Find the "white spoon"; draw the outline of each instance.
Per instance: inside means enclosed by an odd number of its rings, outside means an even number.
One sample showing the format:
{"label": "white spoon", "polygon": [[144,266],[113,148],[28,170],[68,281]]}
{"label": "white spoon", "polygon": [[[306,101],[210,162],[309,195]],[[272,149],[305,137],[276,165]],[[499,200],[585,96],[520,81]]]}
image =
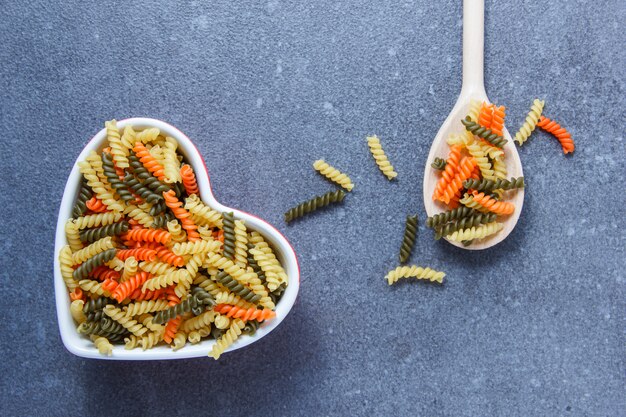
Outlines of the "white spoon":
{"label": "white spoon", "polygon": [[[454,107],[436,135],[429,153],[424,174],[423,191],[424,202],[427,214],[431,216],[447,210],[445,206],[437,201],[431,199],[439,177],[430,165],[435,157],[446,158],[450,148],[446,141],[450,133],[461,133],[465,128],[461,122],[467,115],[471,98],[489,103],[485,90],[483,69],[484,55],[484,0],[464,0],[463,5],[463,77],[461,93]],[[524,194],[524,188],[519,190],[506,193],[505,199],[515,205],[515,210],[513,214],[499,217],[498,221],[503,223],[503,229],[494,235],[483,240],[474,242],[465,247],[462,243],[448,240],[451,244],[465,249],[476,250],[490,248],[503,240],[511,233],[517,222],[522,209]],[[504,127],[502,136],[509,141],[504,147],[505,161],[507,169],[507,178],[523,176],[521,162],[516,148],[509,132]]]}

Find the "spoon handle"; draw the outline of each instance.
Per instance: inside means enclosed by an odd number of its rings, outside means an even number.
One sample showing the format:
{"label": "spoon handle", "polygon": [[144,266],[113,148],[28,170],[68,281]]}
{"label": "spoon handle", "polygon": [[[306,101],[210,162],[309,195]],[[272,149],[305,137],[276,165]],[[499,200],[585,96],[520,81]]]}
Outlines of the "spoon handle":
{"label": "spoon handle", "polygon": [[468,90],[473,93],[481,93],[485,96],[484,77],[484,0],[463,0],[463,77],[462,90]]}

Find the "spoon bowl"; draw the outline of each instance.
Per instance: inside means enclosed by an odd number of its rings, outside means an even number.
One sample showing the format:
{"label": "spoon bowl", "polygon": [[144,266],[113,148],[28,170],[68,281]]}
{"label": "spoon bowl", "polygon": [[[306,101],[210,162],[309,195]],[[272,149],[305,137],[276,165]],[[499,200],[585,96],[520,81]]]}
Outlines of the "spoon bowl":
{"label": "spoon bowl", "polygon": [[[206,357],[216,340],[204,340],[197,344],[188,344],[177,352],[166,346],[158,346],[145,351],[139,349],[125,350],[123,345],[115,345],[111,356],[101,355],[90,340],[76,331],[76,325],[71,317],[69,295],[60,272],[59,254],[63,246],[68,244],[64,229],[65,223],[71,216],[72,208],[78,192],[81,178],[77,163],[84,160],[92,150],[100,152],[105,145],[107,137],[106,129],[102,129],[89,142],[82,151],[73,167],[66,184],[59,212],[55,242],[54,273],[55,296],[57,313],[62,340],[66,348],[75,355],[88,358],[132,360],[155,360]],[[120,129],[130,125],[139,130],[156,126],[165,136],[170,136],[177,140],[180,152],[195,171],[201,199],[214,209],[223,212],[232,211],[237,219],[245,220],[246,226],[261,233],[274,249],[277,258],[282,264],[289,279],[289,283],[282,297],[276,306],[276,317],[262,324],[254,335],[242,335],[226,352],[244,347],[259,340],[278,326],[291,310],[299,291],[299,268],[295,252],[285,237],[276,229],[264,220],[242,211],[224,206],[215,199],[212,192],[208,172],[202,156],[191,140],[179,130],[163,121],[147,118],[131,118],[116,123]]]}
{"label": "spoon bowl", "polygon": [[[424,173],[423,190],[424,206],[429,217],[447,210],[441,202],[431,200],[439,177],[430,165],[435,157],[446,158],[450,148],[446,141],[451,133],[460,133],[466,129],[460,121],[467,116],[471,99],[483,102],[490,103],[485,91],[483,73],[484,39],[484,0],[464,0],[463,9],[463,83],[460,95],[455,105],[436,135],[430,149]],[[446,240],[453,245],[464,249],[473,250],[487,249],[504,240],[512,231],[517,223],[522,209],[524,197],[524,188],[515,191],[506,193],[506,200],[515,204],[515,210],[512,214],[497,220],[503,223],[503,229],[494,235],[466,246],[459,242]],[[503,149],[507,172],[507,178],[523,176],[522,165],[515,145],[508,130],[503,128],[503,137],[508,140]]]}

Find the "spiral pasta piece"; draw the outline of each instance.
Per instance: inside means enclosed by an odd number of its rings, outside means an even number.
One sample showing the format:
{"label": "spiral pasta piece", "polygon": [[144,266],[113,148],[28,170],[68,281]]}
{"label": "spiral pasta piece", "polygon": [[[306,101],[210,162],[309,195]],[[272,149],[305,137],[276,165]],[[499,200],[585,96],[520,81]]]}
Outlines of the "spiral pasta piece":
{"label": "spiral pasta piece", "polygon": [[72,301],[70,305],[70,312],[72,316],[72,317],[77,324],[81,324],[87,320],[85,315],[83,311],[84,306],[84,302],[81,298],[76,300]]}
{"label": "spiral pasta piece", "polygon": [[131,167],[136,179],[140,181],[142,185],[150,189],[154,193],[160,195],[164,192],[170,190],[170,187],[160,181],[147,170],[136,155],[131,151],[128,158]]}
{"label": "spiral pasta piece", "polygon": [[104,265],[108,266],[107,267],[116,271],[122,271],[124,267],[124,262],[117,258],[118,257],[114,257],[107,262],[106,261]]}
{"label": "spiral pasta piece", "polygon": [[101,160],[103,172],[110,186],[124,202],[132,202],[136,199],[129,190],[127,185],[119,175],[114,164],[114,158],[108,152],[102,152]]}
{"label": "spiral pasta piece", "polygon": [[470,195],[468,195],[461,201],[464,205],[469,206],[483,212],[492,212],[501,215],[508,215],[514,213],[515,207],[513,203],[501,201],[497,201],[484,193],[473,190],[470,197]]}
{"label": "spiral pasta piece", "polygon": [[475,99],[471,99],[468,111],[468,115],[472,121],[477,122],[478,122],[478,119],[481,107],[481,103],[480,101]]}
{"label": "spiral pasta piece", "polygon": [[434,169],[442,171],[445,170],[446,164],[446,160],[445,160],[441,158],[435,157],[432,163],[431,162],[431,167]]}
{"label": "spiral pasta piece", "polygon": [[154,192],[131,173],[127,173],[124,177],[124,182],[130,190],[138,196],[140,200],[154,205],[162,203],[163,199],[161,195]]}
{"label": "spiral pasta piece", "polygon": [[236,319],[232,321],[232,322],[230,327],[228,331],[221,336],[217,341],[209,354],[209,356],[217,360],[225,350],[233,344],[238,338],[241,334],[243,327],[244,329],[245,323],[240,319]]}
{"label": "spiral pasta piece", "polygon": [[571,140],[571,135],[566,129],[562,127],[556,122],[544,116],[541,116],[537,125],[537,126],[550,133],[560,142],[564,154],[572,153],[575,149],[575,145],[572,139]]}
{"label": "spiral pasta piece", "polygon": [[88,259],[106,250],[115,248],[116,244],[111,237],[105,237],[82,249],[73,253],[72,258],[73,265],[80,264],[84,262]]}
{"label": "spiral pasta piece", "polygon": [[494,106],[493,111],[491,124],[489,128],[491,129],[494,134],[501,136],[503,135],[503,131],[505,120],[506,114],[506,110],[505,106]]}
{"label": "spiral pasta piece", "polygon": [[94,196],[86,202],[85,205],[90,212],[95,213],[102,213],[107,212],[109,211],[107,206],[100,200],[96,197]]}
{"label": "spiral pasta piece", "polygon": [[72,219],[68,219],[65,224],[65,232],[68,243],[72,251],[77,251],[82,249],[83,247],[82,241],[80,240],[80,236],[78,228],[76,224]]}
{"label": "spiral pasta piece", "polygon": [[183,331],[187,332],[200,329],[209,326],[214,322],[216,315],[215,311],[211,310],[208,310],[203,313],[195,317],[186,320],[181,324],[180,329]]}
{"label": "spiral pasta piece", "polygon": [[216,304],[212,296],[200,289],[199,290],[204,292],[204,296],[199,296],[197,292],[193,295],[182,301],[163,310],[156,313],[154,317],[153,322],[157,324],[162,324],[192,311],[196,311],[199,307],[202,312],[206,306],[212,306]]}
{"label": "spiral pasta piece", "polygon": [[87,279],[79,280],[79,285],[82,290],[99,296],[103,296],[108,297],[111,295],[109,291],[102,287],[102,283],[92,280]]}
{"label": "spiral pasta piece", "polygon": [[181,280],[188,280],[189,273],[186,269],[182,269],[169,272],[164,275],[157,276],[148,280],[143,284],[142,289],[144,291],[147,289],[154,290],[172,285],[177,283]]}
{"label": "spiral pasta piece", "polygon": [[199,191],[194,172],[190,165],[185,164],[180,167],[180,174],[182,181],[184,187],[187,194],[190,195],[195,194],[199,194]]}
{"label": "spiral pasta piece", "polygon": [[464,188],[471,189],[486,192],[490,192],[497,189],[510,190],[525,187],[524,181],[524,177],[520,177],[516,178],[513,177],[509,180],[503,179],[489,180],[485,179],[479,180],[475,179],[471,179],[464,182]]}
{"label": "spiral pasta piece", "polygon": [[406,262],[409,258],[414,245],[417,231],[418,223],[418,218],[417,214],[413,216],[407,216],[405,224],[405,228],[401,245],[399,257],[400,262],[402,263]]}
{"label": "spiral pasta piece", "polygon": [[125,214],[132,219],[136,220],[140,224],[145,227],[150,227],[154,222],[154,218],[140,207],[131,204],[126,206],[124,213]]}
{"label": "spiral pasta piece", "polygon": [[73,271],[73,276],[74,280],[78,280],[86,278],[93,269],[113,259],[116,253],[116,249],[108,249],[90,258],[81,264],[78,268]]}
{"label": "spiral pasta piece", "polygon": [[85,178],[81,176],[81,184],[78,193],[76,201],[72,211],[72,217],[77,217],[81,216],[85,214],[87,208],[86,203],[92,196],[92,192],[89,187]]}
{"label": "spiral pasta piece", "polygon": [[182,207],[182,203],[177,199],[173,190],[162,193],[166,204],[180,222],[182,227],[187,233],[187,237],[189,241],[197,241],[201,239],[197,231],[197,226],[190,217],[190,213]]}
{"label": "spiral pasta piece", "polygon": [[223,226],[222,221],[222,214],[219,212],[204,204],[200,199],[197,194],[193,194],[186,198],[184,207],[192,216],[194,221],[197,224],[202,226],[217,227],[221,228]]}
{"label": "spiral pasta piece", "polygon": [[[250,241],[255,244],[255,248],[262,251],[267,259],[271,265],[273,265],[272,269],[276,274],[279,281],[281,285],[283,284],[286,286],[288,282],[288,277],[283,268],[280,262],[276,257],[274,252],[270,245],[269,245],[259,233],[260,232],[253,231],[250,235]],[[269,289],[273,292],[277,289]]]}
{"label": "spiral pasta piece", "polygon": [[90,337],[99,353],[103,355],[112,356],[113,346],[109,340],[105,337],[101,336],[91,335]]}
{"label": "spiral pasta piece", "polygon": [[461,157],[462,145],[453,145],[450,149],[446,164],[441,177],[438,181],[433,194],[433,200],[440,199],[444,192],[453,179],[456,174],[458,170]]}
{"label": "spiral pasta piece", "polygon": [[223,253],[224,257],[234,260],[235,245],[234,216],[233,212],[227,212],[223,214],[223,222],[224,240]]}
{"label": "spiral pasta piece", "polygon": [[[179,316],[174,319],[170,320],[165,327],[165,330],[163,336],[163,340],[167,343],[172,343],[176,339],[179,327],[182,320],[182,317]],[[178,335],[177,343],[180,344],[182,339]],[[183,345],[184,345],[186,338],[185,336],[182,341]],[[177,347],[179,348],[183,346]]]}
{"label": "spiral pasta piece", "polygon": [[503,223],[494,222],[484,224],[466,229],[459,230],[445,237],[450,240],[460,242],[467,241],[471,241],[477,239],[482,239],[492,235],[500,231],[503,227]]}
{"label": "spiral pasta piece", "polygon": [[492,124],[494,108],[494,105],[483,102],[481,105],[480,111],[478,117],[477,123],[487,129],[490,129]]}
{"label": "spiral pasta piece", "polygon": [[492,160],[494,172],[494,177],[497,179],[506,179],[507,175],[507,171],[505,162],[504,162],[503,158],[497,158]]}
{"label": "spiral pasta piece", "polygon": [[125,314],[126,317],[131,317],[147,313],[160,312],[168,308],[168,300],[150,300],[148,301],[142,301],[129,304],[122,310]]}
{"label": "spiral pasta piece", "polygon": [[[126,126],[121,136],[120,141],[124,149],[124,155],[127,157],[130,151],[134,145],[137,140],[136,138],[137,134],[135,130],[134,130],[132,126]],[[128,168],[127,166],[122,168]]]}
{"label": "spiral pasta piece", "polygon": [[388,180],[392,180],[398,175],[389,161],[381,145],[378,137],[374,135],[374,136],[367,137],[368,146],[372,155],[374,158],[377,165],[382,173],[386,176]]}
{"label": "spiral pasta piece", "polygon": [[235,220],[234,225],[235,243],[234,258],[235,264],[241,268],[245,268],[247,265],[247,246],[248,242],[247,233],[247,229],[244,221],[240,220]]}
{"label": "spiral pasta piece", "polygon": [[[126,258],[124,262],[124,268],[120,279],[120,283],[126,282],[136,275],[138,271],[138,263],[135,257],[131,256]],[[119,251],[118,254],[119,256]]]}
{"label": "spiral pasta piece", "polygon": [[233,305],[242,308],[246,309],[251,308],[255,308],[255,305],[244,300],[236,294],[231,293],[227,291],[220,291],[218,290],[215,299],[216,304],[224,304]]}
{"label": "spiral pasta piece", "polygon": [[93,227],[104,226],[117,222],[121,219],[123,213],[113,212],[107,212],[109,213],[104,213],[88,215],[77,218],[73,220],[75,225],[78,230],[80,230]]}
{"label": "spiral pasta piece", "polygon": [[338,203],[342,202],[345,196],[345,192],[341,190],[334,191],[330,191],[323,195],[315,197],[312,199],[304,202],[288,210],[284,215],[285,221],[289,223],[295,219],[327,206],[333,203]]}
{"label": "spiral pasta piece", "polygon": [[70,292],[74,291],[78,285],[78,281],[74,279],[73,274],[74,269],[71,267],[74,265],[72,257],[72,253],[69,245],[64,245],[61,249],[59,253],[59,259],[61,275],[65,284],[67,288]]}
{"label": "spiral pasta piece", "polygon": [[467,117],[461,121],[468,131],[471,133],[484,139],[496,147],[501,148],[508,142],[508,140],[499,135],[495,134],[491,130],[480,125],[472,121]]}
{"label": "spiral pasta piece", "polygon": [[121,139],[119,130],[117,126],[117,122],[114,118],[113,120],[105,122],[107,137],[108,142],[111,149],[111,153],[115,162],[117,166],[123,169],[128,167],[128,159],[127,161],[128,150],[124,146]]}
{"label": "spiral pasta piece", "polygon": [[198,240],[200,241],[190,242],[176,243],[172,248],[172,252],[178,256],[194,254],[201,253],[208,253],[215,252],[219,250],[221,246],[221,242],[213,240],[209,241],[203,240]]}
{"label": "spiral pasta piece", "polygon": [[82,242],[88,243],[92,243],[105,237],[110,236],[114,236],[119,235],[125,233],[129,228],[129,224],[125,221],[121,221],[123,222],[113,223],[108,225],[95,228],[91,229],[81,230],[79,233],[79,237]]}
{"label": "spiral pasta piece", "polygon": [[135,248],[133,249],[127,249],[118,251],[116,256],[122,260],[126,260],[131,257],[135,258],[136,260],[143,261],[154,261],[157,255],[157,251],[152,249],[146,248]]}
{"label": "spiral pasta piece", "polygon": [[220,271],[216,277],[217,281],[220,283],[230,291],[238,295],[243,299],[248,302],[253,303],[258,303],[261,299],[261,295],[256,294],[236,280],[230,275],[224,271]]}
{"label": "spiral pasta piece", "polygon": [[240,319],[244,321],[253,320],[262,321],[274,318],[276,315],[275,311],[268,309],[257,309],[253,307],[246,309],[231,305],[225,304],[219,304],[213,309],[218,313],[222,314],[230,318]]}
{"label": "spiral pasta piece", "polygon": [[477,166],[483,178],[488,179],[495,179],[495,174],[489,159],[477,141],[473,141],[468,144],[466,148],[470,154],[476,161]]}
{"label": "spiral pasta piece", "polygon": [[149,128],[141,131],[137,132],[135,139],[129,147],[132,148],[137,140],[144,144],[147,144],[152,142],[156,142],[160,134],[159,128]]}
{"label": "spiral pasta piece", "polygon": [[166,141],[163,148],[164,162],[164,168],[165,182],[170,183],[181,182],[180,168],[180,164],[177,157],[176,152],[178,145],[177,141],[173,138],[169,137],[166,137]]}
{"label": "spiral pasta piece", "polygon": [[158,247],[156,250],[156,255],[159,259],[161,261],[177,267],[182,267],[185,262],[183,257],[175,254],[165,247]]}
{"label": "spiral pasta piece", "polygon": [[146,327],[136,321],[126,316],[124,312],[120,309],[112,305],[107,305],[102,311],[113,320],[120,324],[129,331],[136,336],[140,337],[149,330]]}
{"label": "spiral pasta piece", "polygon": [[[89,155],[86,160],[78,163],[80,171],[86,179],[89,186],[100,200],[113,212],[123,212],[123,205],[116,199],[114,193],[105,183],[106,179],[102,170],[102,161],[99,155],[93,151]],[[102,179],[98,176],[98,171],[102,171]]]}
{"label": "spiral pasta piece", "polygon": [[322,159],[318,159],[313,164],[313,168],[317,171],[322,175],[327,178],[331,181],[344,188],[345,190],[350,191],[353,189],[354,185],[351,180],[348,176],[332,166],[327,163]]}
{"label": "spiral pasta piece", "polygon": [[120,302],[129,297],[135,290],[141,288],[146,281],[152,278],[152,275],[148,273],[143,271],[138,271],[135,275],[119,285],[111,294],[112,298]]}
{"label": "spiral pasta piece", "polygon": [[402,278],[414,278],[422,280],[427,280],[433,282],[442,283],[445,276],[444,272],[437,271],[427,267],[425,268],[413,265],[411,266],[401,266],[389,272],[386,276],[389,285],[391,285]]}
{"label": "spiral pasta piece", "polygon": [[515,135],[515,139],[520,146],[524,144],[530,136],[535,129],[540,118],[542,114],[545,103],[543,100],[535,99],[532,104],[530,110],[527,115],[524,122],[518,131]]}
{"label": "spiral pasta piece", "polygon": [[166,263],[157,261],[151,262],[141,262],[139,266],[143,271],[150,273],[154,275],[163,275],[176,270],[177,269]]}
{"label": "spiral pasta piece", "polygon": [[459,170],[458,171],[442,192],[438,200],[448,204],[453,198],[462,188],[464,181],[470,178],[476,165],[476,160],[472,157],[464,157],[459,166]]}
{"label": "spiral pasta piece", "polygon": [[248,272],[234,264],[231,260],[213,252],[209,252],[205,260],[204,265],[206,267],[213,267],[224,271],[235,279],[243,284],[247,284],[251,276]]}
{"label": "spiral pasta piece", "polygon": [[281,283],[281,281],[278,275],[278,270],[275,264],[268,256],[268,255],[261,250],[255,245],[253,248],[249,249],[249,251],[256,263],[263,273],[265,277],[266,284],[271,292],[272,291],[276,290]]}
{"label": "spiral pasta piece", "polygon": [[160,181],[165,181],[164,167],[156,160],[150,152],[145,146],[145,145],[138,141],[134,144],[133,150],[136,156],[146,169],[154,176]]}
{"label": "spiral pasta piece", "polygon": [[478,213],[471,216],[453,221],[435,229],[436,230],[435,239],[438,240],[442,237],[452,234],[458,230],[470,228],[475,226],[479,226],[482,224],[490,223],[495,221],[497,216],[495,213]]}
{"label": "spiral pasta piece", "polygon": [[224,330],[229,328],[231,324],[231,319],[225,315],[217,314],[215,318],[214,323],[215,328],[219,329]]}
{"label": "spiral pasta piece", "polygon": [[130,240],[145,242],[156,242],[164,244],[168,243],[172,236],[168,232],[164,230],[152,229],[137,229],[128,231],[124,236],[125,239]]}

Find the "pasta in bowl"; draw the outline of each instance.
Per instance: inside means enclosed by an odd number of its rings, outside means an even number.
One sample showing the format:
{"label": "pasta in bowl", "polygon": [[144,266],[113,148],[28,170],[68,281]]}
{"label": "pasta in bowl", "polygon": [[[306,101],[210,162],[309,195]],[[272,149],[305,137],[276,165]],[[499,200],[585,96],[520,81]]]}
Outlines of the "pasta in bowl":
{"label": "pasta in bowl", "polygon": [[63,343],[70,352],[82,357],[133,360],[172,359],[211,356],[217,359],[222,353],[244,347],[262,338],[280,324],[294,304],[299,288],[299,270],[295,252],[283,235],[266,222],[250,214],[224,206],[215,200],[205,164],[195,145],[179,130],[162,121],[146,118],[135,118],[107,124],[85,147],[69,175],[60,208],[56,231],[54,271],[57,314]]}

